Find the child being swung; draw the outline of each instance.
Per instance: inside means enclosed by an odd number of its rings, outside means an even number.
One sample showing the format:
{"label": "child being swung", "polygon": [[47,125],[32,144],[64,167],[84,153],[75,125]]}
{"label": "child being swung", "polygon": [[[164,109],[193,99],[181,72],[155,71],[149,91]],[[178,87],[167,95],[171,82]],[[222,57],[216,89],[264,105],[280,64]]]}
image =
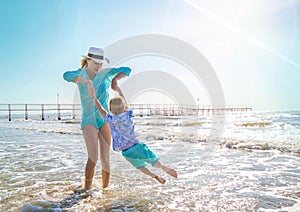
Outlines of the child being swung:
{"label": "child being swung", "polygon": [[132,165],[143,173],[148,175],[154,178],[159,182],[163,184],[167,181],[164,178],[160,177],[146,168],[146,162],[151,164],[153,167],[160,168],[165,172],[173,177],[177,178],[177,172],[173,169],[167,167],[163,165],[155,155],[147,146],[147,145],[139,141],[134,131],[134,125],[132,119],[132,110],[128,109],[126,105],[125,99],[120,88],[116,85],[112,85],[112,88],[119,93],[120,96],[115,97],[110,100],[109,104],[110,110],[112,114],[108,114],[103,108],[97,99],[95,97],[95,103],[97,107],[101,113],[103,117],[106,117],[106,121],[110,126],[113,139],[113,149],[116,151],[121,151],[126,160],[130,162]]}

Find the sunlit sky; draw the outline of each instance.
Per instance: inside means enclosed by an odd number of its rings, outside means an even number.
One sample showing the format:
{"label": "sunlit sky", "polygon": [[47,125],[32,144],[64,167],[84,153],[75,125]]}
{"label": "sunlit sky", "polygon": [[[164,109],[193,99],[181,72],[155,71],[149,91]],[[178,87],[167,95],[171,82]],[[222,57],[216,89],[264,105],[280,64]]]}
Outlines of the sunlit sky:
{"label": "sunlit sky", "polygon": [[[89,46],[105,47],[121,39],[132,36],[144,34],[158,34],[171,36],[188,43],[199,50],[212,66],[217,75],[223,89],[226,106],[250,106],[257,110],[295,110],[300,108],[300,0],[228,0],[224,1],[218,0],[134,0],[130,1],[114,0],[109,1],[95,0],[29,0],[25,1],[11,0],[1,2],[0,12],[1,24],[0,54],[2,79],[0,85],[0,104],[17,103],[56,103],[58,92],[60,103],[73,103],[76,86],[63,80],[62,75],[64,71],[77,69],[82,55],[86,54]],[[196,102],[201,105],[210,105],[209,99],[202,84],[196,80],[180,65],[166,59],[153,57],[135,58],[123,65],[132,66],[132,74],[149,70],[157,70],[166,71],[182,81],[191,92]],[[172,98],[154,91],[141,93],[134,101],[138,102],[169,102]]]}

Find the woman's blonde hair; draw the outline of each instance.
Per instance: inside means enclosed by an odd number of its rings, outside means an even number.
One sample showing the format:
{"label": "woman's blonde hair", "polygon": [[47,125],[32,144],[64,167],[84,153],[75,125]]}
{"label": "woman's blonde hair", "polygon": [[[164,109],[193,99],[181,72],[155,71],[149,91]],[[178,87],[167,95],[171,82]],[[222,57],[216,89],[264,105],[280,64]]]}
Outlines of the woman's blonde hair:
{"label": "woman's blonde hair", "polygon": [[123,97],[119,96],[112,98],[109,103],[110,107],[110,109],[111,113],[116,114],[118,114],[124,112],[126,104],[126,103]]}
{"label": "woman's blonde hair", "polygon": [[81,68],[87,68],[88,64],[87,61],[90,59],[86,57],[83,57],[80,62],[81,64]]}

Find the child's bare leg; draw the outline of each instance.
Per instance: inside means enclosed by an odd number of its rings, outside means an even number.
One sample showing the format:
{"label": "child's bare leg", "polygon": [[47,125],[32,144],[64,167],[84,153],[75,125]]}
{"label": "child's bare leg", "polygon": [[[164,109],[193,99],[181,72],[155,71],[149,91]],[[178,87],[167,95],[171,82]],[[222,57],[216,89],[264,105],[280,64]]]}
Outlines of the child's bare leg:
{"label": "child's bare leg", "polygon": [[169,168],[165,166],[159,161],[158,160],[155,164],[156,169],[157,168],[160,168],[165,172],[175,178],[179,177],[178,176],[177,172],[173,169]]}
{"label": "child's bare leg", "polygon": [[151,172],[150,171],[150,170],[145,167],[142,167],[138,168],[141,172],[154,178],[159,182],[162,184],[163,184],[167,181],[163,178],[162,178]]}

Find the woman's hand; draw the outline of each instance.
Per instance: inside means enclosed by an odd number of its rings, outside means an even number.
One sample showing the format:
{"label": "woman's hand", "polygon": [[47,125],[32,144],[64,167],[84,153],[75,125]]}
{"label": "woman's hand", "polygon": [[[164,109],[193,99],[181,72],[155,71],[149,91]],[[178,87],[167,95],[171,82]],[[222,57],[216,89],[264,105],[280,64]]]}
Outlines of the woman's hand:
{"label": "woman's hand", "polygon": [[120,90],[119,86],[118,85],[118,80],[121,79],[127,75],[124,73],[118,73],[112,80],[111,86],[112,90],[117,91],[115,92],[119,92]]}
{"label": "woman's hand", "polygon": [[120,91],[120,87],[118,86],[117,79],[113,79],[111,85],[112,90],[117,91],[115,92],[119,92]]}
{"label": "woman's hand", "polygon": [[117,80],[114,78],[112,81],[111,85],[111,89],[114,90],[118,87]]}

